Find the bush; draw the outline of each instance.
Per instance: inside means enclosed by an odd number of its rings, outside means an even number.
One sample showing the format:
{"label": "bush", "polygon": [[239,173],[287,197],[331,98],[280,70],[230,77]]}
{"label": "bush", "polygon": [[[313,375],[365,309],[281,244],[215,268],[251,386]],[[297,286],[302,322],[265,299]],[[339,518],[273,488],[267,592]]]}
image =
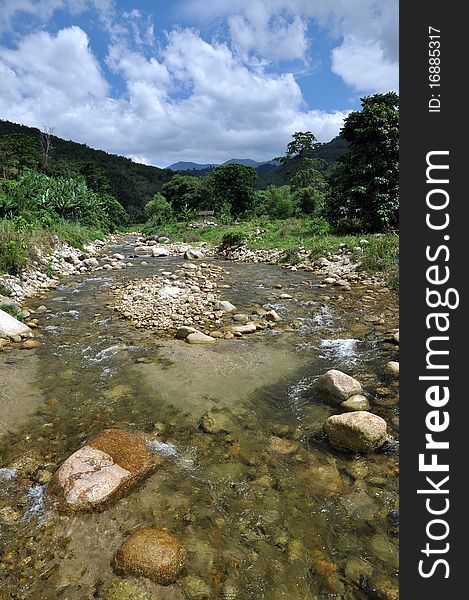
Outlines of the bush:
{"label": "bush", "polygon": [[163,225],[172,220],[173,215],[172,206],[163,195],[158,193],[153,196],[155,197],[145,205],[144,211],[149,223],[153,227],[158,227]]}
{"label": "bush", "polygon": [[0,309],[9,314],[13,317],[22,322],[26,322],[25,318],[19,309],[15,306],[10,305],[0,304]]}
{"label": "bush", "polygon": [[243,245],[245,241],[244,236],[240,233],[235,232],[231,232],[224,235],[221,241],[220,248],[222,251],[231,247],[238,247]]}

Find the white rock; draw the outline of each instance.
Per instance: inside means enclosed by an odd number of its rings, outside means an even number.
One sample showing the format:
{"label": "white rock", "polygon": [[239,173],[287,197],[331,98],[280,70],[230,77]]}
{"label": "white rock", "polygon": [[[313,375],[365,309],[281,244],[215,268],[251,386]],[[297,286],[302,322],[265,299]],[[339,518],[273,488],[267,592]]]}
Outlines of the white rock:
{"label": "white rock", "polygon": [[25,335],[31,332],[31,329],[26,325],[4,311],[0,309],[0,336],[5,337],[9,337]]}
{"label": "white rock", "polygon": [[161,257],[167,256],[171,255],[169,249],[155,246],[152,248],[152,252],[151,252],[153,257]]}
{"label": "white rock", "polygon": [[232,312],[236,310],[236,308],[233,304],[228,301],[217,301],[215,305],[215,310],[221,310],[225,312]]}
{"label": "white rock", "polygon": [[331,369],[320,377],[317,383],[318,390],[327,393],[329,398],[337,402],[342,402],[346,400],[351,396],[362,393],[362,386],[357,380],[346,374],[336,369]]}

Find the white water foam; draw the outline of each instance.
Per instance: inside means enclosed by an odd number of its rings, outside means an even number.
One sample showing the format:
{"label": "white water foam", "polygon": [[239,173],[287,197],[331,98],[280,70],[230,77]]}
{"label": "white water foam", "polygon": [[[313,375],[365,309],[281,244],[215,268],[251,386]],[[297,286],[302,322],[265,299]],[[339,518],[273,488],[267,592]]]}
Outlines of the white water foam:
{"label": "white water foam", "polygon": [[157,440],[152,440],[146,444],[151,452],[161,454],[165,456],[175,456],[179,453],[175,445],[168,443],[161,442]]}
{"label": "white water foam", "polygon": [[345,339],[321,340],[320,344],[320,348],[324,349],[327,353],[321,357],[324,358],[331,358],[335,360],[343,361],[349,364],[353,364],[357,362],[357,354],[356,347],[359,342],[359,340],[351,338],[352,339]]}
{"label": "white water foam", "polygon": [[16,469],[2,468],[0,468],[0,482],[3,481],[8,481],[14,478],[16,474]]}

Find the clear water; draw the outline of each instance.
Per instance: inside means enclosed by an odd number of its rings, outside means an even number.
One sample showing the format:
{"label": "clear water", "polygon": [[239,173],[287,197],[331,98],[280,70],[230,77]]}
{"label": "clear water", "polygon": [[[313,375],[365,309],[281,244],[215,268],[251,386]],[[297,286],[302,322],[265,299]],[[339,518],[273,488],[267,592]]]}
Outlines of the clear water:
{"label": "clear water", "polygon": [[[176,340],[158,338],[153,332],[133,329],[111,309],[112,287],[131,278],[148,277],[160,271],[174,271],[180,258],[132,258],[133,269],[65,280],[57,290],[30,304],[45,304],[50,310],[40,317],[43,346],[34,352],[11,349],[0,356],[0,371],[2,412],[0,437],[0,590],[12,598],[85,600],[102,597],[107,584],[121,580],[111,569],[111,557],[128,534],[143,526],[167,527],[179,537],[188,550],[188,574],[201,578],[211,589],[211,598],[278,600],[397,598],[398,459],[394,449],[360,457],[332,451],[320,431],[325,418],[338,411],[317,399],[312,387],[318,376],[329,368],[340,368],[360,378],[370,396],[372,410],[386,419],[392,436],[398,438],[398,390],[396,384],[382,379],[383,364],[396,358],[396,349],[381,342],[385,330],[398,326],[395,294],[356,288],[350,293],[320,287],[312,274],[263,265],[223,263],[230,289],[219,290],[222,297],[241,309],[271,304],[281,315],[291,331],[271,332],[205,346],[192,346]],[[43,502],[46,479],[64,459],[95,434],[108,426],[142,430],[156,434],[152,449],[163,454],[164,464],[143,486],[111,508],[99,514],[57,515]],[[184,583],[163,587],[144,579],[128,578],[129,582],[153,600],[185,599]],[[211,409],[225,412],[230,421],[229,433],[210,435],[198,428],[201,415]],[[131,248],[116,246],[113,250],[131,256]],[[293,299],[280,299],[286,291]]]}

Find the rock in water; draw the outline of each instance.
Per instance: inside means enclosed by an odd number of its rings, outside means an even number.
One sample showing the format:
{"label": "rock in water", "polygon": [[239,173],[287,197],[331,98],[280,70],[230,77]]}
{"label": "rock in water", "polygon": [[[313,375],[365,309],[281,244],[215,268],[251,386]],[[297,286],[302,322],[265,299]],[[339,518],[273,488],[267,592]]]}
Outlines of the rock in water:
{"label": "rock in water", "polygon": [[15,318],[6,312],[0,309],[0,337],[9,337],[19,335],[25,335],[31,332],[31,329],[26,325]]}
{"label": "rock in water", "polygon": [[399,362],[395,361],[390,361],[385,365],[384,372],[385,374],[394,378],[399,378]]}
{"label": "rock in water", "polygon": [[348,411],[369,411],[370,405],[368,399],[364,396],[360,394],[355,394],[340,404],[341,408]]}
{"label": "rock in water", "polygon": [[208,344],[216,342],[215,338],[206,335],[199,331],[195,332],[191,333],[185,337],[185,342],[191,344]]}
{"label": "rock in water", "polygon": [[190,260],[199,259],[203,259],[204,255],[203,251],[198,249],[190,248],[184,253],[184,258]]}
{"label": "rock in water", "polygon": [[114,565],[117,570],[122,570],[125,574],[148,577],[161,585],[169,585],[177,581],[185,565],[186,559],[186,551],[177,538],[168,531],[151,528],[146,528],[138,531],[125,541],[114,556]]}
{"label": "rock in water", "polygon": [[326,434],[332,446],[337,449],[342,450],[367,453],[383,445],[387,438],[387,426],[385,421],[381,417],[365,411],[357,411],[338,415],[333,415],[326,420],[323,427]]}
{"label": "rock in water", "polygon": [[336,403],[340,403],[346,400],[351,396],[362,393],[362,386],[357,380],[347,374],[335,369],[331,369],[320,377],[317,383],[317,389],[321,392],[327,394],[328,398]]}
{"label": "rock in water", "polygon": [[187,326],[182,326],[177,329],[177,330],[175,335],[176,339],[186,339],[190,334],[195,333],[203,333],[193,327]]}
{"label": "rock in water", "polygon": [[151,251],[152,256],[155,257],[163,257],[168,256],[170,255],[170,251],[166,248],[158,247],[154,246]]}
{"label": "rock in water", "polygon": [[237,309],[236,308],[233,304],[228,301],[217,301],[215,305],[215,310],[220,310],[226,312],[233,312]]}
{"label": "rock in water", "polygon": [[54,474],[48,486],[47,493],[50,500],[57,502],[60,511],[78,511],[101,510],[122,497],[154,471],[161,462],[160,456],[151,453],[146,444],[142,433],[129,432],[117,429],[108,429],[100,433],[86,445],[71,455]]}

